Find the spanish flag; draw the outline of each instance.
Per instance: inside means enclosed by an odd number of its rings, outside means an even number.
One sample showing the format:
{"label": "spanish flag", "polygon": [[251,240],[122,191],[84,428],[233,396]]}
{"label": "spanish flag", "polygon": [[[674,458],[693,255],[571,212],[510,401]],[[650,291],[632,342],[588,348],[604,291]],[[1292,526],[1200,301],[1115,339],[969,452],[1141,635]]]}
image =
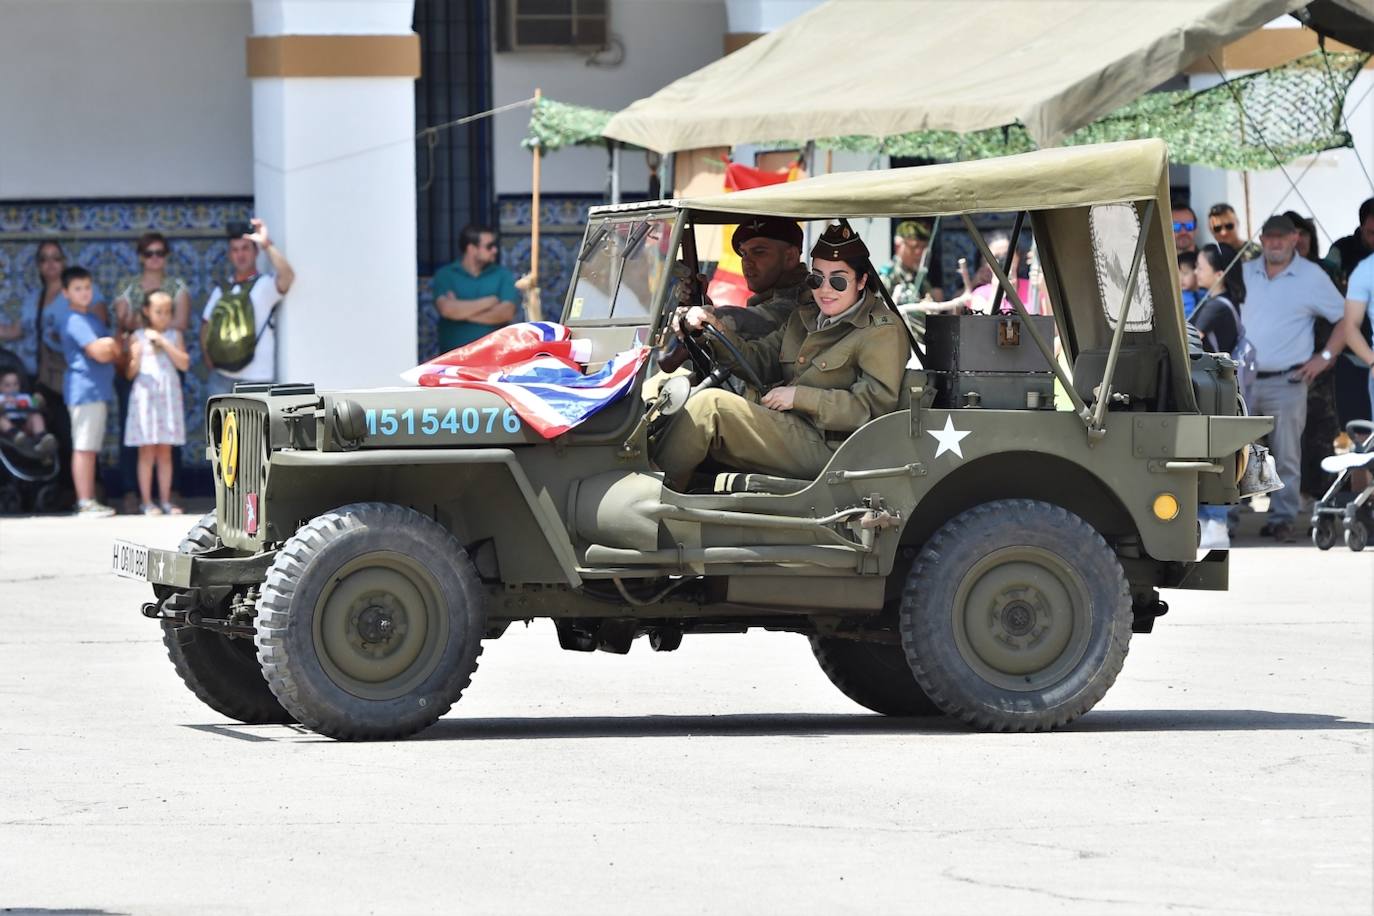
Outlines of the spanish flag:
{"label": "spanish flag", "polygon": [[[730,241],[736,226],[724,226],[721,235],[721,251],[716,269],[706,292],[714,305],[744,306],[751,295],[743,276],[740,256],[733,249]],[[726,192],[744,190],[796,180],[801,176],[801,161],[793,163],[785,169],[774,171],[763,170],[727,160],[724,183]]]}

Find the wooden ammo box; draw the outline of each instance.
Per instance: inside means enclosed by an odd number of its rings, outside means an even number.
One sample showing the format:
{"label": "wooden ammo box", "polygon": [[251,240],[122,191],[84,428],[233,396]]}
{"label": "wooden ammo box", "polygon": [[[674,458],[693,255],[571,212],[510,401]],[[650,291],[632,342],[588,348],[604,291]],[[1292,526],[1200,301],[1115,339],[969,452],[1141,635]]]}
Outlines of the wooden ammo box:
{"label": "wooden ammo box", "polygon": [[[1018,316],[952,315],[932,315],[927,318],[925,335],[926,367],[934,376],[937,391],[936,404],[949,408],[981,407],[991,409],[1053,409],[1054,379],[1051,368],[1022,325],[1024,320]],[[1030,316],[1043,340],[1052,341],[1056,332],[1052,316]]]}

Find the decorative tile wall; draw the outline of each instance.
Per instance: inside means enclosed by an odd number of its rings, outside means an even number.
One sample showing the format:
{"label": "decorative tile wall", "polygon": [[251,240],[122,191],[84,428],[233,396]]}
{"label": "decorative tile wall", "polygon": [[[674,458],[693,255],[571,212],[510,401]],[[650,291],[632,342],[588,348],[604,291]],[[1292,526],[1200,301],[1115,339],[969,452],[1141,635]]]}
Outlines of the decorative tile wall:
{"label": "decorative tile wall", "polygon": [[[62,244],[69,265],[82,265],[93,273],[97,287],[105,298],[112,298],[118,283],[140,270],[135,247],[138,236],[147,231],[159,231],[168,238],[171,252],[168,272],[183,279],[190,288],[193,318],[192,333],[188,334],[192,369],[185,377],[186,427],[190,446],[182,450],[182,463],[189,468],[205,466],[203,449],[195,447],[203,428],[205,383],[194,316],[217,281],[227,270],[227,244],[223,229],[228,222],[248,219],[252,211],[251,198],[181,198],[169,199],[62,201],[0,201],[0,317],[7,321],[17,320],[22,300],[39,285],[34,260],[39,242],[53,237]],[[118,428],[118,413],[112,409],[102,459],[106,465],[116,464],[122,431]]]}
{"label": "decorative tile wall", "polygon": [[[55,237],[63,246],[69,264],[85,266],[94,273],[96,285],[106,297],[112,297],[119,282],[139,269],[134,243],[144,231],[160,231],[168,238],[171,250],[169,272],[184,279],[191,289],[193,326],[188,338],[193,366],[185,378],[186,426],[189,442],[181,457],[193,481],[205,476],[205,458],[197,443],[202,431],[205,383],[195,323],[199,308],[227,268],[227,245],[222,229],[229,221],[246,220],[252,213],[252,198],[178,198],[166,199],[42,201],[0,201],[0,320],[17,320],[22,299],[39,285],[33,259],[40,241]],[[546,195],[541,201],[541,298],[546,318],[559,316],[585,226],[587,208],[604,201],[593,195]],[[502,261],[519,276],[529,270],[531,201],[528,196],[509,196],[498,201]],[[437,316],[433,308],[430,277],[421,276],[417,303],[418,361],[435,355],[437,348]],[[120,436],[117,412],[112,410],[102,460],[108,468],[117,462]]]}

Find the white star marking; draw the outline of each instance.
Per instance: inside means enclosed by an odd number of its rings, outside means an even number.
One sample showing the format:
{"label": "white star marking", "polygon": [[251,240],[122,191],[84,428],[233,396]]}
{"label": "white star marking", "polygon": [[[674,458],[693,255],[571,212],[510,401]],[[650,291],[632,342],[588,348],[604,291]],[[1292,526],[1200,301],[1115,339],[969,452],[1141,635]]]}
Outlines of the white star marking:
{"label": "white star marking", "polygon": [[936,438],[938,445],[934,457],[937,458],[946,452],[952,452],[960,458],[963,458],[960,441],[971,433],[971,431],[959,431],[954,428],[952,416],[947,415],[945,426],[943,430],[927,430],[926,432]]}
{"label": "white star marking", "polygon": [[160,555],[158,559],[158,575],[160,580],[164,577],[165,557]]}

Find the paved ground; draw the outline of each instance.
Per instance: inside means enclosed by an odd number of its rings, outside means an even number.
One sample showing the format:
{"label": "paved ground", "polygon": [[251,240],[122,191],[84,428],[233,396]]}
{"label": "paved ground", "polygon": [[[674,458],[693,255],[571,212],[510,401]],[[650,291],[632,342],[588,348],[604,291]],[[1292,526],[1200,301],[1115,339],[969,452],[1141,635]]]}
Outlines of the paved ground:
{"label": "paved ground", "polygon": [[0,703],[0,907],[109,913],[622,912],[1247,913],[1369,913],[1372,907],[1371,556],[1299,546],[1235,551],[1232,593],[1171,593],[1172,611],[1151,636],[1137,636],[1121,679],[1099,708],[1062,733],[1030,736],[976,735],[936,721],[889,721],[855,708],[826,682],[799,636],[690,636],[677,654],[563,654],[547,624],[515,629],[488,648],[472,688],[452,714],[417,741],[366,745],[333,743],[285,727],[236,727],[200,705],[176,680],[153,625],[136,615],[145,589],[104,573],[111,536],[173,546],[186,519],[0,521]]}

